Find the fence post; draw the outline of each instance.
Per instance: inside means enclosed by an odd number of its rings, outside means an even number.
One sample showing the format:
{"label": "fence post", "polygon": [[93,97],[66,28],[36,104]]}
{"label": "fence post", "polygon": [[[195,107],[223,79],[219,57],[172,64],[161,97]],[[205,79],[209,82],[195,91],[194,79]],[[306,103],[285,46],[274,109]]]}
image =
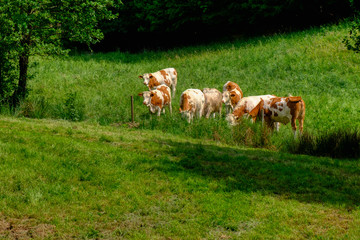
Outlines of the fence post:
{"label": "fence post", "polygon": [[131,122],[134,123],[134,102],[132,94],[131,97]]}

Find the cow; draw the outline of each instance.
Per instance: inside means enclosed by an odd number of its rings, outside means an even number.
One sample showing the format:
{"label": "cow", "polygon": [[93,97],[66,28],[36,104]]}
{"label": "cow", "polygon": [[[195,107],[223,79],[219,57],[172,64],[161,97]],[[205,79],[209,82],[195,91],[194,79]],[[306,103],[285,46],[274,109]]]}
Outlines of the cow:
{"label": "cow", "polygon": [[213,113],[213,115],[214,119],[217,112],[221,117],[222,103],[222,95],[220,91],[214,88],[205,88],[201,91],[204,93],[205,99],[205,105],[203,113],[206,118],[209,118],[211,113]]}
{"label": "cow", "polygon": [[299,127],[300,135],[302,135],[305,115],[305,103],[303,99],[299,96],[293,96],[289,97],[277,97],[269,99],[262,99],[258,107],[263,109],[264,120],[269,127],[273,129],[275,123],[279,122],[285,124],[291,122],[292,129],[295,137],[296,137],[296,132],[297,128],[296,123],[296,118],[299,123]]}
{"label": "cow", "polygon": [[267,100],[273,98],[277,96],[271,95],[261,95],[259,96],[250,96],[242,98],[238,103],[234,109],[233,113],[227,115],[226,119],[230,124],[231,125],[237,125],[240,119],[244,116],[251,116],[252,120],[254,123],[256,119],[260,113],[261,107],[259,104],[260,103],[262,99]]}
{"label": "cow", "polygon": [[[239,101],[242,97],[243,99],[243,93],[241,89],[238,84],[234,83],[234,82],[229,81],[225,83],[223,87],[223,101],[225,105],[227,115],[228,114],[232,112],[233,108],[228,100],[229,100],[230,92],[234,90],[238,90],[234,92],[233,93],[239,96]],[[236,105],[235,103],[234,107]]]}
{"label": "cow", "polygon": [[195,115],[197,115],[200,119],[203,114],[203,112],[205,104],[205,98],[204,94],[201,90],[197,89],[186,89],[182,94],[180,98],[180,106],[179,110],[183,118],[184,117],[188,119],[186,120],[190,123]]}
{"label": "cow", "polygon": [[143,97],[144,99],[143,104],[149,107],[149,111],[154,114],[157,113],[157,116],[160,116],[161,112],[165,113],[165,108],[163,107],[168,106],[169,108],[170,114],[172,113],[171,98],[171,92],[169,87],[163,84],[156,87],[155,90],[141,92],[138,95]]}
{"label": "cow", "polygon": [[152,73],[146,73],[138,77],[144,80],[144,82],[143,80],[144,85],[148,86],[149,90],[151,90],[157,86],[164,84],[171,88],[173,97],[175,96],[176,87],[177,83],[177,72],[175,68],[168,68]]}
{"label": "cow", "polygon": [[224,91],[222,94],[222,101],[225,105],[225,106],[227,113],[228,114],[232,112],[237,104],[240,100],[242,97],[242,93],[237,90],[238,89],[234,89],[230,91]]}

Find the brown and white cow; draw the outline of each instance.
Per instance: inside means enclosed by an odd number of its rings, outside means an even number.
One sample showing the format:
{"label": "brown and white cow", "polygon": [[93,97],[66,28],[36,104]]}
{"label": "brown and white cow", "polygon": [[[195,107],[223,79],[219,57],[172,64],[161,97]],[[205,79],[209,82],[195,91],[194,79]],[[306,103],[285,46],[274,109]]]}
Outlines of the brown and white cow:
{"label": "brown and white cow", "polygon": [[222,95],[220,91],[214,88],[205,88],[201,91],[203,91],[205,98],[205,103],[204,110],[203,114],[204,114],[206,118],[209,118],[211,113],[213,113],[213,115],[214,119],[217,112],[221,117],[222,103]]}
{"label": "brown and white cow", "polygon": [[147,91],[138,94],[138,95],[143,97],[144,99],[143,104],[147,106],[149,109],[150,113],[157,113],[157,116],[160,116],[161,112],[165,113],[165,108],[163,107],[168,106],[171,115],[172,111],[171,100],[171,95],[170,88],[167,86],[163,84],[164,85],[157,86],[155,90]]}
{"label": "brown and white cow", "polygon": [[226,118],[228,122],[232,125],[236,125],[244,116],[249,116],[252,118],[252,122],[255,122],[256,119],[260,113],[261,107],[259,104],[263,98],[265,100],[271,99],[275,97],[274,95],[261,95],[259,96],[251,96],[242,98],[238,103],[235,108],[232,114],[228,114]]}
{"label": "brown and white cow", "polygon": [[241,100],[242,96],[241,92],[240,92],[236,89],[234,89],[230,91],[226,91],[222,93],[222,101],[225,105],[225,106],[227,113],[231,113],[234,109],[238,102]]}
{"label": "brown and white cow", "polygon": [[195,115],[197,115],[200,119],[203,114],[203,112],[205,105],[205,98],[204,94],[201,90],[197,89],[186,89],[182,94],[180,98],[180,106],[179,110],[182,116],[183,117],[187,118],[188,122],[190,123]]}
{"label": "brown and white cow", "polygon": [[267,124],[270,128],[273,128],[275,123],[279,122],[280,123],[286,124],[290,122],[294,133],[294,137],[296,137],[296,132],[297,128],[296,123],[297,118],[299,123],[299,130],[301,135],[303,131],[303,126],[305,115],[305,102],[300,96],[292,97],[277,97],[270,99],[264,99],[259,103],[259,107],[263,109],[264,119]]}
{"label": "brown and white cow", "polygon": [[146,73],[142,75],[139,76],[139,78],[144,79],[143,83],[148,86],[149,90],[151,90],[157,86],[164,84],[168,86],[169,87],[171,87],[173,96],[175,96],[176,87],[177,83],[177,72],[175,68],[168,68],[152,73]]}
{"label": "brown and white cow", "polygon": [[[243,98],[243,93],[239,85],[234,82],[229,81],[225,83],[223,87],[223,102],[224,102],[227,114],[231,112],[238,101],[242,98]],[[230,98],[230,92],[237,95],[239,100],[232,106],[229,100]],[[232,91],[235,90],[237,91]]]}

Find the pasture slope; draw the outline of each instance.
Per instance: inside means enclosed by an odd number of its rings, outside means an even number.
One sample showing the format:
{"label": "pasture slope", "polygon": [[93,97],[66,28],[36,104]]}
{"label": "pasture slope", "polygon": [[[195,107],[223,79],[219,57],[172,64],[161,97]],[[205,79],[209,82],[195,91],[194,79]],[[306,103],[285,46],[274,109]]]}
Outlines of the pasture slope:
{"label": "pasture slope", "polygon": [[141,130],[122,126],[102,126],[83,122],[79,123],[59,120],[43,120],[1,117],[0,121],[0,210],[0,238],[23,239],[174,239],[360,239],[360,171],[359,160],[340,160],[282,153],[259,149],[246,148],[227,145],[213,141],[185,138],[155,130]]}
{"label": "pasture slope", "polygon": [[[180,94],[188,88],[198,88],[213,87],[221,90],[224,83],[230,80],[239,84],[246,96],[268,94],[274,94],[278,96],[301,95],[306,103],[307,109],[304,130],[314,134],[340,128],[360,128],[360,104],[358,104],[360,93],[360,58],[358,54],[345,49],[342,40],[350,28],[346,22],[339,25],[326,26],[287,34],[238,40],[226,43],[217,43],[201,46],[188,47],[165,51],[147,51],[136,54],[119,52],[83,54],[62,58],[36,58],[31,60],[40,64],[34,64],[30,71],[35,77],[28,83],[31,89],[28,100],[19,111],[17,115],[38,118],[57,118],[90,121],[105,125],[117,122],[127,122],[130,118],[130,95],[135,95],[135,106],[136,120],[144,123],[143,128],[151,128],[148,118],[148,111],[137,94],[146,89],[138,75],[148,72],[153,72],[166,67],[176,67],[179,76],[176,96],[173,100],[173,109],[178,111]],[[170,123],[165,130],[173,133],[184,132],[193,136],[201,135],[189,129],[188,124],[181,124],[179,114],[174,114],[170,121],[174,124],[172,128]],[[289,125],[281,129],[281,135],[287,135],[291,128]]]}

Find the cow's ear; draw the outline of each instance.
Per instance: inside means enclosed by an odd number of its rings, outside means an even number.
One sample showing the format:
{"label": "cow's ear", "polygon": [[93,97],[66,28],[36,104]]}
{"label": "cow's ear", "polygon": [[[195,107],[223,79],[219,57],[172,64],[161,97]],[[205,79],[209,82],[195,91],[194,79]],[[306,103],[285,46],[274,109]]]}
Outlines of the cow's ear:
{"label": "cow's ear", "polygon": [[138,92],[138,96],[144,97],[143,96],[143,92],[139,93]]}
{"label": "cow's ear", "polygon": [[139,79],[143,79],[143,76],[141,75],[137,77],[141,78]]}
{"label": "cow's ear", "polygon": [[289,97],[289,101],[292,102],[298,102],[302,100],[303,99],[299,96],[295,97]]}
{"label": "cow's ear", "polygon": [[153,78],[155,76],[150,75],[149,79],[150,78]]}

